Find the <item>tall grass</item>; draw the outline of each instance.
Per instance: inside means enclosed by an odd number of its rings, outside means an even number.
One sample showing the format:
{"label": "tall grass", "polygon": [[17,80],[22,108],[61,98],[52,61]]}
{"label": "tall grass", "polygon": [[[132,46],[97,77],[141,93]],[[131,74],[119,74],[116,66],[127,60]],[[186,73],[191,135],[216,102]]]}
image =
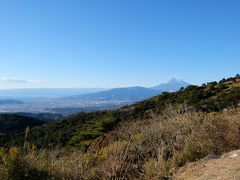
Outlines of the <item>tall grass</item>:
{"label": "tall grass", "polygon": [[[159,116],[152,114],[150,119],[144,121],[139,121],[132,123],[123,123],[121,127],[118,130],[120,135],[117,142],[121,148],[115,148],[113,152],[109,150],[106,159],[101,161],[102,167],[112,157],[117,157],[122,156],[121,160],[115,161],[110,160],[114,166],[121,167],[113,173],[115,177],[131,179],[138,178],[143,178],[147,179],[152,178],[161,178],[170,176],[178,168],[184,165],[188,162],[196,161],[210,154],[219,154],[236,149],[240,148],[240,109],[229,109],[219,113],[209,113],[197,112],[183,106],[169,106],[164,113]],[[104,147],[104,149],[111,149],[111,145]],[[103,172],[107,172],[105,168]]]}
{"label": "tall grass", "polygon": [[160,115],[156,115],[149,111],[148,119],[144,120],[138,120],[134,122],[122,122],[114,132],[97,139],[96,142],[99,146],[92,145],[87,153],[76,150],[57,149],[51,150],[42,149],[38,150],[32,145],[25,143],[23,148],[12,147],[11,149],[0,149],[0,179],[17,179],[21,178],[26,179],[158,179],[170,177],[180,167],[189,162],[196,161],[210,154],[219,154],[240,148],[240,108],[230,109],[225,110],[219,113],[206,113],[193,111],[184,106],[169,106],[164,113]]}

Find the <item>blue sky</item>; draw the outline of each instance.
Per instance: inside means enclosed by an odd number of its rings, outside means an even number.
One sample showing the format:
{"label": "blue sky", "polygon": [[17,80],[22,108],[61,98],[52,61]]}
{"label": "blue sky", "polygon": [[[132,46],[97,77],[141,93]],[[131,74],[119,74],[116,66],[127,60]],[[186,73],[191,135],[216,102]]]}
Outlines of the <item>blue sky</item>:
{"label": "blue sky", "polygon": [[199,84],[209,81],[219,80],[224,77],[235,76],[240,70],[240,0],[234,0],[120,0],[43,0],[39,1],[25,0],[0,0],[0,88],[52,87],[109,87],[132,86],[138,85],[150,87],[165,81],[174,76],[179,77],[193,84]]}

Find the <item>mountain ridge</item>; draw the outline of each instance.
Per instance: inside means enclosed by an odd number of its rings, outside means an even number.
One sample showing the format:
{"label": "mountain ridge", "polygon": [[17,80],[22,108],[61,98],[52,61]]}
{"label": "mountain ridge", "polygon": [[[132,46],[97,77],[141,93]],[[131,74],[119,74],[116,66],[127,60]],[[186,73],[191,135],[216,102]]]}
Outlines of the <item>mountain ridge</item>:
{"label": "mountain ridge", "polygon": [[64,98],[73,99],[88,99],[111,100],[130,101],[137,101],[145,99],[158,94],[162,92],[148,88],[147,88],[139,86],[133,86],[135,87],[117,88],[112,89],[105,91],[103,91],[95,93],[81,95],[77,96],[66,97]]}
{"label": "mountain ridge", "polygon": [[119,88],[115,88],[108,90],[95,93],[86,94],[74,96],[64,97],[66,99],[76,99],[97,100],[117,100],[122,101],[137,102],[157,95],[162,93],[163,92],[173,92],[178,90],[183,87],[184,88],[190,85],[190,84],[186,82],[179,79],[178,80],[175,78],[171,78],[170,80],[157,86],[150,88],[139,86],[127,87]]}

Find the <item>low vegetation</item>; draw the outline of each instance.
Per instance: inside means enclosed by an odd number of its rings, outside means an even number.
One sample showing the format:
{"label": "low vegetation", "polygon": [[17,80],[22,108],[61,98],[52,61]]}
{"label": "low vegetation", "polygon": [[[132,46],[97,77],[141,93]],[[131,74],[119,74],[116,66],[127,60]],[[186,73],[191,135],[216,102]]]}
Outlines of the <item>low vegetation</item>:
{"label": "low vegetation", "polygon": [[[26,177],[30,179],[39,178],[46,179],[50,178],[81,179],[108,179],[112,178],[119,179],[146,179],[170,177],[175,173],[178,168],[183,166],[188,162],[196,161],[210,154],[219,154],[240,148],[240,108],[230,109],[226,109],[221,112],[207,113],[190,110],[184,106],[169,106],[160,117],[153,114],[152,118],[143,123],[139,121],[128,123],[122,121],[114,131],[117,133],[110,133],[110,139],[105,135],[95,140],[88,149],[89,150],[84,152],[77,149],[72,149],[66,148],[60,149],[36,149],[36,147],[28,142],[26,137],[26,141],[23,147],[12,147],[8,149],[1,148],[0,153],[0,177],[8,177],[8,179],[16,179],[20,177]],[[108,141],[104,144],[99,144],[99,142],[104,142],[104,140]]]}

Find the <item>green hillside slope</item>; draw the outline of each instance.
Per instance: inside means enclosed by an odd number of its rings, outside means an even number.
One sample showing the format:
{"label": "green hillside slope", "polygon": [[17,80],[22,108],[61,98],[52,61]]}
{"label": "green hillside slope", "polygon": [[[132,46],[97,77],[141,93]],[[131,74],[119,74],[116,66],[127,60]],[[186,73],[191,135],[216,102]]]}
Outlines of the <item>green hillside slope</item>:
{"label": "green hillside slope", "polygon": [[30,127],[39,126],[45,123],[46,122],[42,121],[29,117],[21,115],[15,114],[0,114],[0,134],[5,134],[14,132],[19,131],[24,131],[26,127]]}

